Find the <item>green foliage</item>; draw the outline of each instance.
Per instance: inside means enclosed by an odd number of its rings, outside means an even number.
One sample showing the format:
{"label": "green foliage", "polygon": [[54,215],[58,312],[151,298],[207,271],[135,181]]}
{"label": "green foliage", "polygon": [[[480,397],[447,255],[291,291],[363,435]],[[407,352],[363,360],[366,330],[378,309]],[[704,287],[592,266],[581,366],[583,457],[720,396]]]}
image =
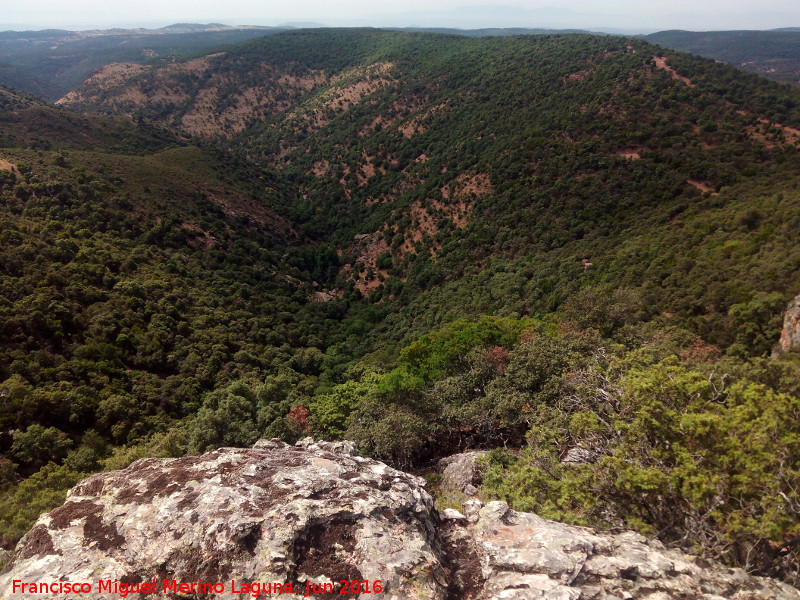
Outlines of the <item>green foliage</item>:
{"label": "green foliage", "polygon": [[185,427],[178,425],[165,431],[155,433],[133,445],[115,446],[109,456],[101,461],[102,470],[106,471],[126,468],[135,461],[143,458],[156,457],[163,458],[184,456],[187,452],[186,441],[187,433]]}
{"label": "green foliage", "polygon": [[436,431],[430,421],[407,406],[400,404],[387,404],[385,400],[378,396],[362,402],[356,412],[352,416],[347,435],[358,443],[360,449],[369,454],[396,464],[400,468],[408,468],[419,458],[424,445]]}
{"label": "green foliage", "polygon": [[53,427],[46,428],[38,424],[32,424],[23,431],[18,430],[13,433],[13,441],[10,451],[10,455],[24,466],[35,470],[50,462],[60,461],[65,457],[72,443],[65,433]]}
{"label": "green foliage", "polygon": [[428,381],[456,371],[463,365],[459,364],[472,348],[511,344],[515,342],[523,328],[527,325],[514,320],[491,317],[481,317],[478,321],[459,320],[422,337],[402,350],[399,359],[400,363],[409,373]]}
{"label": "green foliage", "polygon": [[[799,574],[791,540],[800,520],[798,500],[800,437],[796,418],[800,405],[797,397],[769,389],[745,377],[719,371],[722,366],[683,360],[674,355],[660,360],[639,350],[614,356],[597,354],[591,363],[563,378],[564,392],[534,410],[528,435],[528,447],[519,457],[493,456],[485,482],[486,490],[524,510],[532,510],[546,517],[606,527],[631,527],[761,573],[768,573],[796,581]],[[584,462],[577,464],[562,462],[569,449],[581,449]],[[737,368],[746,375],[751,367],[745,364]]]}
{"label": "green foliage", "polygon": [[0,490],[0,540],[6,545],[14,542],[24,535],[40,514],[55,507],[64,502],[67,491],[87,474],[73,471],[65,466],[58,466],[51,462],[13,488]]}
{"label": "green foliage", "polygon": [[[248,442],[262,435],[293,439],[305,433],[303,425],[288,416],[293,406],[306,404],[326,364],[346,364],[354,349],[339,345],[339,363],[327,362],[326,350],[349,307],[307,302],[312,288],[304,263],[287,241],[291,237],[271,208],[277,192],[263,186],[264,171],[257,177],[236,162],[220,162],[213,152],[192,148],[176,148],[150,156],[67,151],[58,153],[13,149],[1,153],[17,169],[0,181],[0,399],[0,428],[6,431],[0,451],[17,462],[2,461],[2,487],[10,504],[28,488],[21,487],[49,460],[64,464],[57,468],[73,473],[124,467],[134,459],[153,455],[174,456],[216,445]],[[60,478],[47,478],[40,482],[45,503],[19,510],[9,504],[10,527],[2,542],[11,545],[43,508],[52,508],[63,495]],[[255,411],[248,403],[251,398],[227,388],[238,381],[254,381]],[[249,218],[230,218],[209,195],[224,194],[226,210],[245,211]],[[98,143],[90,127],[84,131],[88,144]],[[241,417],[226,433],[229,416]],[[16,135],[22,128],[14,123],[8,130]]]}
{"label": "green foliage", "polygon": [[[352,411],[346,436],[356,441],[362,450],[399,465],[407,466],[425,454],[446,453],[449,448],[475,444],[519,442],[535,406],[557,395],[559,377],[568,369],[575,368],[597,344],[597,336],[569,332],[558,336],[554,327],[545,327],[529,319],[500,319],[483,317],[472,321],[461,320],[424,336],[401,351],[399,366],[382,377]],[[496,345],[497,341],[505,341],[508,347]]]}
{"label": "green foliage", "polygon": [[349,427],[350,415],[362,401],[375,394],[379,387],[383,378],[381,374],[374,372],[365,372],[357,378],[349,379],[344,383],[336,386],[328,393],[316,395],[310,406],[311,414],[311,427],[314,434],[324,439],[341,438]]}
{"label": "green foliage", "polygon": [[[175,82],[167,69],[130,79],[114,89],[84,90],[87,107],[131,114],[165,111],[157,120],[179,126],[201,91],[251,88],[268,98],[280,96],[284,102],[224,143],[234,153],[280,169],[270,183],[287,192],[285,214],[308,245],[297,254],[314,280],[340,292],[351,306],[367,298],[398,316],[376,327],[366,345],[380,350],[388,336],[402,345],[437,327],[467,315],[538,315],[564,308],[575,321],[604,331],[665,312],[724,350],[737,343],[733,351],[762,354],[776,330],[771,322],[744,336],[730,306],[749,300],[754,290],[790,299],[797,286],[797,178],[800,154],[788,127],[800,127],[800,96],[793,90],[703,59],[669,52],[645,42],[612,36],[548,35],[476,38],[370,30],[341,29],[292,31],[257,39],[208,60],[215,77]],[[182,100],[173,105],[129,105],[122,97],[143,85],[180,92]],[[580,289],[620,290],[609,306],[591,303],[593,294]],[[662,56],[691,86],[655,65],[654,56]],[[284,88],[285,78],[306,78],[309,87]],[[483,178],[483,190],[460,190],[472,178]],[[367,89],[365,96],[345,101],[351,86]],[[365,255],[364,239],[387,242]],[[209,118],[225,119],[225,106],[210,111]]]}
{"label": "green foliage", "polygon": [[637,290],[622,288],[612,289],[609,295],[600,289],[590,286],[580,290],[567,299],[563,308],[563,313],[581,329],[594,328],[604,335],[609,335],[625,325],[639,321],[645,313],[641,293]]}
{"label": "green foliage", "polygon": [[260,438],[282,437],[288,440],[297,440],[303,432],[301,426],[287,418],[292,407],[307,401],[297,390],[299,377],[286,374],[268,378],[262,383],[252,385],[242,381],[236,381],[224,388],[206,394],[196,416],[187,421],[188,452],[196,454],[221,446],[251,446]]}
{"label": "green foliage", "polygon": [[769,354],[775,344],[775,331],[782,326],[781,312],[785,304],[782,294],[774,293],[756,293],[753,298],[748,301],[735,304],[730,307],[728,313],[736,326],[736,336],[733,343],[728,349],[728,354],[737,354],[741,356],[752,354],[763,356]]}
{"label": "green foliage", "polygon": [[[478,39],[370,30],[314,30],[268,36],[208,59],[221,99],[252,88],[280,104],[214,149],[186,146],[168,133],[70,113],[0,89],[0,156],[0,406],[1,450],[16,462],[0,460],[0,504],[6,544],[13,543],[39,511],[54,505],[79,472],[124,467],[143,456],[175,456],[225,445],[251,445],[258,437],[345,436],[373,455],[406,468],[467,447],[524,447],[520,453],[493,451],[485,489],[521,508],[583,524],[640,529],[762,572],[797,578],[792,537],[798,529],[798,362],[766,359],[778,334],[781,309],[800,287],[800,152],[791,127],[800,127],[798,92],[695,57],[667,53],[640,40],[580,35]],[[207,79],[155,69],[98,97],[98,109],[134,84],[181,91],[182,104],[116,105],[122,112],[179,126]],[[691,87],[652,61],[662,54]],[[207,115],[223,122],[227,99]],[[32,481],[42,499],[29,503]],[[586,463],[562,463],[577,453]]]}

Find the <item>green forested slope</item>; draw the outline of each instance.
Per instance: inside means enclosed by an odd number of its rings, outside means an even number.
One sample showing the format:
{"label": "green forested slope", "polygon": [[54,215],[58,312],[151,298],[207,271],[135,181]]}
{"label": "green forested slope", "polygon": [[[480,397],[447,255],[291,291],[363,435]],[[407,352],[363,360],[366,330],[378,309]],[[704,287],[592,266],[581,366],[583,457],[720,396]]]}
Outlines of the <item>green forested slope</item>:
{"label": "green forested slope", "polygon": [[163,131],[157,127],[144,128],[133,125],[126,119],[87,117],[46,104],[33,97],[0,85],[0,147],[20,147],[45,150],[72,149],[81,150],[102,150],[118,153],[139,153],[152,151],[181,143],[174,134]]}
{"label": "green forested slope", "polygon": [[[342,315],[322,304],[308,302],[313,289],[305,271],[296,233],[280,212],[284,194],[264,168],[256,175],[244,165],[222,160],[214,151],[179,145],[173,137],[101,119],[87,119],[4,90],[2,115],[9,138],[21,147],[0,149],[0,450],[0,537],[4,546],[17,539],[40,510],[56,499],[79,474],[96,470],[113,449],[163,433],[197,410],[204,393],[241,378],[284,374],[273,398],[275,414],[262,417],[279,433],[285,432],[284,418],[292,405],[311,395],[331,327]],[[39,133],[49,129],[56,150],[39,150]],[[119,151],[132,146],[142,154]],[[87,150],[74,150],[84,139]],[[32,137],[27,122],[37,127]]]}
{"label": "green forested slope", "polygon": [[800,82],[800,31],[794,30],[750,31],[721,31],[695,32],[676,30],[657,32],[644,37],[649,41],[678,51],[687,52],[726,62],[746,71],[754,72],[777,81],[797,86]]}
{"label": "green forested slope", "polygon": [[[466,295],[440,296],[440,289],[420,299],[420,293],[475,271],[466,286],[479,289],[471,306],[532,312],[551,310],[582,285],[630,285],[649,293],[651,310],[677,311],[716,343],[733,344],[737,326],[727,316],[732,306],[775,291],[786,301],[798,283],[790,246],[781,241],[767,259],[744,249],[701,250],[710,237],[692,230],[708,211],[728,226],[742,222],[731,240],[761,236],[769,243],[776,213],[756,207],[780,191],[793,195],[800,137],[799,97],[793,90],[706,60],[665,52],[638,40],[580,35],[541,36],[483,39],[363,30],[299,31],[263,38],[210,60],[212,76],[193,80],[162,70],[137,75],[115,87],[84,88],[75,106],[156,118],[186,129],[186,115],[205,111],[207,122],[228,113],[217,78],[231,89],[241,85],[273,100],[264,112],[252,112],[243,131],[221,128],[215,133],[253,161],[272,165],[295,190],[288,211],[300,234],[340,253],[343,266],[317,273],[325,285],[357,297],[393,299],[403,305],[432,301],[461,304]],[[505,294],[491,302],[492,288],[476,282],[486,278],[488,264],[520,274],[518,302]],[[754,261],[766,261],[780,276],[743,284],[741,270],[755,270]],[[714,253],[749,256],[721,273],[714,267]],[[161,90],[156,99],[142,104],[135,100],[144,89]],[[679,260],[690,281],[697,275],[697,287],[672,273]],[[664,232],[670,243],[661,251],[650,246]],[[290,76],[307,83],[287,89]],[[671,248],[680,248],[680,258],[667,258]],[[218,104],[195,100],[217,95]]]}
{"label": "green forested slope", "polygon": [[224,45],[237,43],[274,32],[272,28],[230,28],[219,25],[176,25],[158,30],[115,30],[79,32],[59,30],[27,31],[23,32],[9,31],[0,32],[0,83],[20,89],[51,101],[55,101],[86,78],[96,69],[112,62],[143,63],[168,63],[176,58],[209,52]]}
{"label": "green forested slope", "polygon": [[[4,219],[2,389],[4,395],[3,539],[10,542],[83,471],[116,467],[142,455],[198,452],[217,445],[250,444],[263,435],[350,437],[366,452],[408,468],[461,448],[507,446],[515,452],[492,454],[484,494],[554,517],[594,525],[633,527],[757,571],[797,582],[798,456],[796,356],[769,359],[786,302],[800,291],[800,95],[792,89],[698,57],[667,52],[640,40],[582,35],[473,38],[367,30],[314,30],[273,35],[215,55],[169,66],[91,78],[69,98],[73,108],[132,117],[142,126],[85,152],[70,141],[62,152],[47,151],[21,126],[10,127],[2,191]],[[95,118],[34,104],[38,113],[95,123]],[[559,462],[577,447],[592,459],[573,467]],[[120,140],[136,135],[164,138],[125,149]],[[205,149],[184,145],[189,134],[203,141]],[[9,102],[31,107],[31,100],[9,94]],[[22,122],[15,104],[4,118]],[[159,128],[167,126],[181,134],[180,143]],[[52,490],[31,503],[34,489]]]}

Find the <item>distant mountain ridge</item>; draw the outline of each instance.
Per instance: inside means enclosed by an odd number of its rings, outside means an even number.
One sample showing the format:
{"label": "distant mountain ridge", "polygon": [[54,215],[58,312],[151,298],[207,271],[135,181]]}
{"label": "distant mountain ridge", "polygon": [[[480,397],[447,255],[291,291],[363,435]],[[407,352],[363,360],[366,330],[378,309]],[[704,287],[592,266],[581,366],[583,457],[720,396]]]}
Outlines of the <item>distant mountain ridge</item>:
{"label": "distant mountain ridge", "polygon": [[[220,46],[237,43],[276,32],[302,27],[324,28],[324,24],[296,22],[274,27],[241,25],[177,23],[157,29],[120,29],[77,31],[55,30],[15,32],[0,32],[0,82],[53,101],[59,98],[78,85],[96,69],[117,62],[145,64],[207,53]],[[800,31],[796,27],[766,31],[693,32],[683,31],[666,31],[644,36],[648,40],[670,48],[720,60],[778,81],[797,85],[800,80]],[[443,26],[383,28],[392,31],[439,33],[472,37],[590,33],[584,29],[559,29],[520,27],[466,29]],[[604,31],[592,31],[606,36]]]}
{"label": "distant mountain ridge", "polygon": [[86,78],[97,68],[112,62],[127,62],[142,64],[158,61],[168,62],[177,58],[208,52],[217,47],[237,43],[286,29],[254,26],[230,26],[219,24],[185,24],[181,23],[158,29],[121,29],[76,31],[54,30],[15,32],[11,31],[0,32],[0,82],[37,95],[51,101],[59,98]]}
{"label": "distant mountain ridge", "polygon": [[594,32],[583,29],[557,29],[516,27],[512,28],[493,28],[463,29],[442,27],[438,28],[434,27],[384,27],[382,30],[395,31],[435,33],[476,37],[506,36],[517,35],[545,35],[576,33],[598,33],[602,34],[602,32]]}
{"label": "distant mountain ridge", "polygon": [[800,28],[785,28],[766,31],[716,31],[700,32],[673,30],[655,33],[644,37],[651,42],[673,49],[723,61],[744,70],[757,73],[768,78],[800,87]]}

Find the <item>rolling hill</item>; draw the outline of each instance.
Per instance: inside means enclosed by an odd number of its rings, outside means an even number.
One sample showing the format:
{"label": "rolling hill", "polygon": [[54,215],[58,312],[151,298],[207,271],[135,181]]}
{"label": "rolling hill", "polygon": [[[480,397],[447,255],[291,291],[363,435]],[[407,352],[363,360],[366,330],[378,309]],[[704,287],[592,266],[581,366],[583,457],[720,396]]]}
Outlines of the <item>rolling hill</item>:
{"label": "rolling hill", "polygon": [[52,101],[57,100],[91,74],[94,70],[111,62],[126,62],[138,64],[169,61],[199,53],[206,53],[214,48],[243,41],[272,33],[281,29],[258,27],[232,27],[216,24],[177,24],[159,29],[73,31],[51,30],[18,32],[12,31],[0,32],[0,84],[8,85]]}
{"label": "rolling hill", "polygon": [[644,37],[649,41],[678,51],[687,52],[722,61],[746,71],[753,72],[780,82],[800,86],[800,32],[796,28],[767,31],[725,31],[693,32],[676,30],[659,32]]}
{"label": "rolling hill", "polygon": [[[726,205],[741,191],[793,177],[800,139],[798,97],[792,90],[702,59],[676,54],[661,55],[658,48],[626,38],[571,35],[475,39],[364,30],[292,32],[257,40],[233,51],[166,66],[123,71],[112,65],[63,99],[61,104],[78,110],[110,113],[166,125],[199,138],[216,141],[278,171],[298,189],[291,206],[292,219],[304,236],[335,249],[344,263],[337,276],[324,284],[378,299],[383,293],[406,303],[418,300],[419,293],[495,261],[534,261],[538,266],[522,297],[530,312],[555,307],[560,300],[541,291],[543,280],[566,292],[580,277],[609,284],[619,277],[645,285],[646,277],[615,273],[617,261],[605,249],[619,247],[619,235],[685,219],[693,220],[718,205]],[[730,290],[727,302],[695,298],[707,310],[724,313],[744,294]],[[573,272],[543,271],[547,256],[570,255]],[[730,344],[732,331],[713,340]],[[798,283],[790,276],[785,293]],[[582,258],[594,263],[585,273]]]}
{"label": "rolling hill", "polygon": [[[125,465],[138,456],[194,454],[219,445],[246,445],[263,436],[349,437],[365,452],[409,468],[464,447],[515,448],[491,453],[484,493],[547,516],[605,527],[632,527],[762,573],[797,582],[798,452],[797,412],[797,356],[767,359],[777,338],[783,307],[800,289],[800,92],[704,58],[664,50],[641,39],[584,35],[473,37],[357,29],[282,32],[172,64],[108,64],[53,106],[6,89],[0,97],[3,235],[0,391],[4,395],[0,505],[8,544],[82,472]],[[575,448],[593,457],[575,466],[561,462]]]}

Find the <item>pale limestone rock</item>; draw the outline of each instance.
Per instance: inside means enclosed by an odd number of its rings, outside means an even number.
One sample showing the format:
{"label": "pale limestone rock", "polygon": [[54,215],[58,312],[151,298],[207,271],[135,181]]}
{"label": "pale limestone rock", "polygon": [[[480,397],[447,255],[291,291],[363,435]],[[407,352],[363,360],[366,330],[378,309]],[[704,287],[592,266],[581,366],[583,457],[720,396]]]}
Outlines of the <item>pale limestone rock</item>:
{"label": "pale limestone rock", "polygon": [[[482,588],[473,598],[485,600],[544,598],[572,600],[585,599],[602,600],[647,598],[653,600],[688,598],[699,600],[751,600],[757,598],[781,600],[800,600],[800,591],[776,581],[750,577],[740,570],[717,567],[703,568],[689,555],[665,549],[663,545],[632,532],[611,534],[549,521],[532,514],[513,511],[503,502],[491,502],[479,511],[477,521],[465,528],[469,532],[467,548],[462,537],[453,542],[464,565],[468,556],[477,557],[481,573]],[[456,573],[456,579],[467,580],[467,575]],[[445,539],[452,535],[452,529],[445,533]]]}
{"label": "pale limestone rock", "polygon": [[457,490],[463,492],[471,497],[477,494],[476,485],[481,483],[482,475],[478,461],[489,453],[485,451],[471,451],[446,457],[440,460],[437,466],[442,475],[440,485],[443,490]]}
{"label": "pale limestone rock", "polygon": [[563,459],[561,460],[562,464],[570,464],[575,465],[595,462],[597,460],[598,456],[597,452],[580,446],[577,446],[569,449]]}
{"label": "pale limestone rock", "polygon": [[[750,577],[740,570],[710,566],[632,532],[613,534],[548,521],[533,514],[513,511],[503,502],[465,501],[463,514],[453,510],[437,513],[421,479],[393,469],[380,462],[354,455],[351,444],[318,442],[306,438],[293,447],[276,440],[262,440],[252,449],[225,448],[197,457],[140,460],[124,470],[91,476],[73,489],[64,505],[43,516],[20,544],[0,580],[0,598],[43,598],[40,594],[11,594],[13,579],[34,582],[63,580],[96,582],[100,579],[226,582],[225,593],[197,597],[243,598],[231,592],[230,581],[298,582],[297,593],[273,596],[287,599],[303,597],[304,581],[381,580],[383,593],[361,594],[361,599],[422,600],[583,600],[642,599],[751,600],[755,599],[800,600],[799,590],[775,581]],[[118,599],[119,594],[99,593],[94,592],[81,598]],[[174,595],[129,595],[129,599],[178,598]],[[338,598],[354,598],[354,594],[334,594]]]}
{"label": "pale limestone rock", "polygon": [[445,508],[440,514],[441,518],[446,519],[460,521],[466,521],[466,516],[460,512],[455,509],[449,508]]}
{"label": "pale limestone rock", "polygon": [[463,502],[463,512],[470,522],[474,522],[477,521],[480,510],[483,508],[483,502],[476,498],[472,498]]}
{"label": "pale limestone rock", "polygon": [[784,322],[776,354],[787,352],[790,350],[800,348],[800,294],[787,305],[784,314]]}
{"label": "pale limestone rock", "polygon": [[[437,555],[434,526],[438,519],[422,480],[370,459],[332,452],[345,449],[340,444],[306,443],[304,447],[257,449],[224,448],[198,457],[140,460],[123,470],[92,476],[73,488],[63,506],[42,517],[21,542],[7,572],[0,577],[0,598],[11,598],[12,579],[34,582],[53,581],[66,576],[72,581],[175,579],[181,581],[229,582],[236,581],[281,582],[313,580],[381,580],[387,592],[380,597],[398,599],[415,598],[444,599],[443,571]],[[83,598],[120,598],[113,595],[94,594]],[[42,598],[38,595],[14,594],[13,598]],[[227,591],[216,598],[242,598]]]}

